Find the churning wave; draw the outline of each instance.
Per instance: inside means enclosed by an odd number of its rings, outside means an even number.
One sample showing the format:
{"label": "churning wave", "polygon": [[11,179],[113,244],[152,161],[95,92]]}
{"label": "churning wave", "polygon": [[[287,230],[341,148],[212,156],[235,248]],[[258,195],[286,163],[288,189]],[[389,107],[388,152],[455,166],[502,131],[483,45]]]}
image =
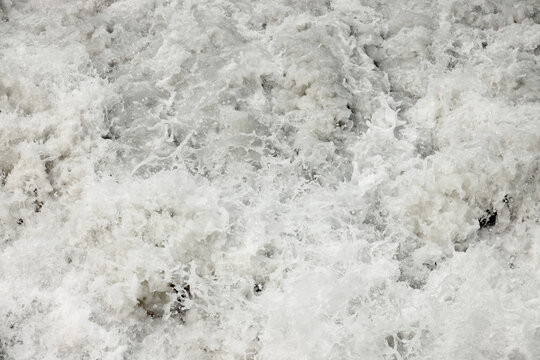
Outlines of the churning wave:
{"label": "churning wave", "polygon": [[199,0],[0,0],[0,359],[489,359],[532,360],[540,358],[540,236],[539,215],[540,99],[540,7],[536,0],[361,0]]}

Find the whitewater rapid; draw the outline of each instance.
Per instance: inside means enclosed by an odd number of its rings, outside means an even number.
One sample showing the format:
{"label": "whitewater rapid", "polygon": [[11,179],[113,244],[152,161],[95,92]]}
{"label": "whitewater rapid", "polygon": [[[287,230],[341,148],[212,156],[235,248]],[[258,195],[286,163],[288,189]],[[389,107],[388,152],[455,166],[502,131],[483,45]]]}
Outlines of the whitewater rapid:
{"label": "whitewater rapid", "polygon": [[236,0],[0,0],[0,359],[296,359],[485,359],[532,360],[540,358],[540,124],[540,4],[535,0],[286,0],[264,1]]}

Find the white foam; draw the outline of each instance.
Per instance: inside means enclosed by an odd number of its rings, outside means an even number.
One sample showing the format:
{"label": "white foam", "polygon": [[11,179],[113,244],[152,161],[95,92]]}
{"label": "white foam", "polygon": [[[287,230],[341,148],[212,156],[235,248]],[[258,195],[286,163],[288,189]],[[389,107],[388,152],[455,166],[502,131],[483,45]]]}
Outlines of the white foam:
{"label": "white foam", "polygon": [[538,224],[539,182],[539,10],[534,1],[363,1],[281,1],[257,3],[246,1],[12,1],[0,0],[0,56],[0,352],[1,359],[413,359],[532,359],[540,357]]}

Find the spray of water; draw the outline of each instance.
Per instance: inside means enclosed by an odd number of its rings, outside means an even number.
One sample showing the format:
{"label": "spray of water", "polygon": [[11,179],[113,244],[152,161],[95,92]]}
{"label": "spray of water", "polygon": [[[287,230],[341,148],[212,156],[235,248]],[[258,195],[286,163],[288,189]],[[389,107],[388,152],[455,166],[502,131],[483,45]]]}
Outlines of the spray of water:
{"label": "spray of water", "polygon": [[540,231],[539,222],[540,9],[536,0],[366,1],[131,0],[0,0],[0,359],[540,359]]}

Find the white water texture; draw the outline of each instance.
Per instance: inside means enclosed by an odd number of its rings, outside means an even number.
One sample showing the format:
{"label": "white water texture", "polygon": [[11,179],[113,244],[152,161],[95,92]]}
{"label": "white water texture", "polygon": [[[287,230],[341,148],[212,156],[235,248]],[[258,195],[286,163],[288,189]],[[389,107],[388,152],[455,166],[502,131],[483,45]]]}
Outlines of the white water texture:
{"label": "white water texture", "polygon": [[39,359],[487,359],[540,360],[540,180],[540,3],[536,0],[259,0],[0,0],[0,360]]}

